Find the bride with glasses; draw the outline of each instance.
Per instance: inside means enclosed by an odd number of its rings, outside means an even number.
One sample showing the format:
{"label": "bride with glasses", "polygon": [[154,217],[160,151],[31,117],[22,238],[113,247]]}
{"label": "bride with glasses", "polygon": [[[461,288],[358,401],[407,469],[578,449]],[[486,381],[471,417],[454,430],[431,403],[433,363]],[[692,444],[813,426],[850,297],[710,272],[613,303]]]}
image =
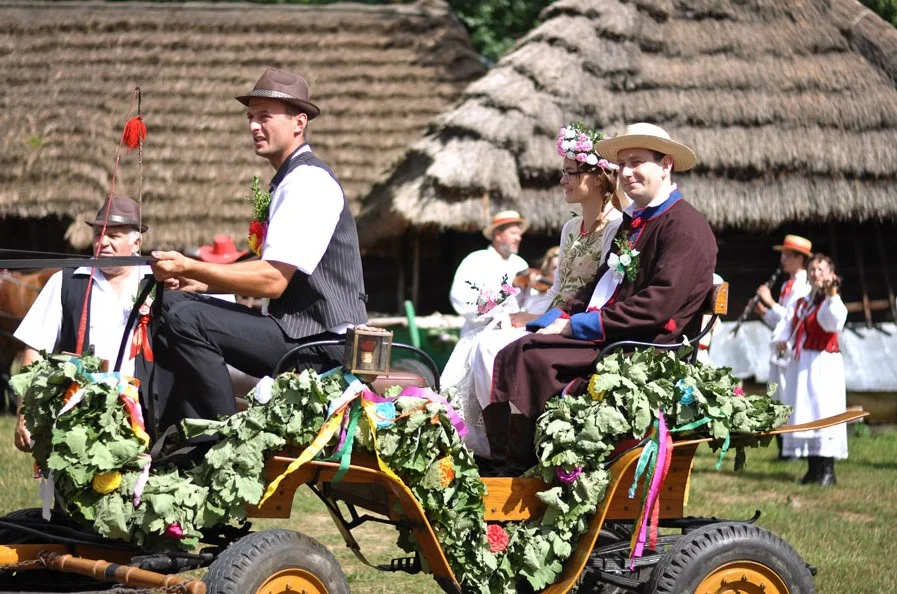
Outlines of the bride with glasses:
{"label": "bride with glasses", "polygon": [[528,301],[526,312],[511,313],[498,324],[484,324],[480,330],[462,339],[455,348],[442,376],[443,391],[451,390],[452,402],[465,419],[468,429],[464,441],[478,457],[488,459],[490,452],[482,417],[482,408],[488,404],[492,385],[492,367],[495,356],[503,347],[526,334],[525,325],[553,307],[562,306],[575,296],[578,290],[593,279],[601,261],[611,249],[612,242],[621,221],[621,211],[629,200],[617,188],[617,167],[595,152],[595,145],[604,135],[579,123],[561,128],[556,142],[557,154],[564,159],[560,174],[560,183],[567,204],[580,205],[582,212],[565,223],[561,231],[557,273],[553,285],[537,299]]}

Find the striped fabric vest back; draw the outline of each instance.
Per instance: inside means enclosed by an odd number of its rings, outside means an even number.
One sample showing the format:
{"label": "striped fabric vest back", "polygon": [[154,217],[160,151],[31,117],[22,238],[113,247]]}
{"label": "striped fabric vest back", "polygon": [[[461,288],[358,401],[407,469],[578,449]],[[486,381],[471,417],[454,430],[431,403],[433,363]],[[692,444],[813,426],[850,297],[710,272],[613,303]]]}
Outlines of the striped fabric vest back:
{"label": "striped fabric vest back", "polygon": [[[366,299],[356,224],[344,195],[343,208],[330,242],[320,262],[310,276],[297,269],[284,292],[279,298],[271,300],[268,311],[286,334],[295,339],[319,334],[345,323],[360,324],[367,321]],[[318,167],[325,170],[339,184],[338,180],[328,166],[309,151],[293,156],[275,175],[270,188],[272,194],[278,184],[295,168],[304,165]]]}

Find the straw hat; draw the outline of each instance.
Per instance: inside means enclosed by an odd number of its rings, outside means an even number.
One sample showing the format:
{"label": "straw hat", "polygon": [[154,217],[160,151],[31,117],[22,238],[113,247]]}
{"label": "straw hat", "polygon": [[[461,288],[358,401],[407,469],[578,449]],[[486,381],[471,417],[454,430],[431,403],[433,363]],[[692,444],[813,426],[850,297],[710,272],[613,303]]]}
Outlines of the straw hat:
{"label": "straw hat", "polygon": [[667,131],[656,125],[644,122],[628,125],[623,134],[601,140],[596,145],[597,152],[609,160],[619,162],[618,153],[625,149],[647,149],[666,155],[670,155],[673,160],[673,170],[678,171],[686,171],[694,167],[696,160],[695,153],[687,146],[671,139]]}
{"label": "straw hat", "polygon": [[773,250],[780,251],[787,250],[806,255],[808,257],[812,257],[812,242],[806,238],[796,235],[790,234],[786,235],[782,244],[773,246]]}
{"label": "straw hat", "polygon": [[492,241],[495,229],[501,226],[511,224],[518,224],[521,228],[521,232],[525,232],[528,227],[528,222],[520,216],[519,212],[512,210],[505,210],[495,214],[491,223],[483,229],[483,235],[487,240]]}
{"label": "straw hat", "polygon": [[198,255],[198,259],[202,261],[216,263],[232,263],[248,253],[248,250],[237,250],[233,240],[229,235],[219,234],[213,238],[213,245],[204,245],[199,248]]}
{"label": "straw hat", "polygon": [[[94,220],[85,221],[88,225],[96,227],[129,226],[139,230],[141,233],[148,231],[148,226],[142,223],[139,204],[129,197],[121,195],[111,195],[104,203],[97,213]],[[108,207],[108,217],[106,213]]]}
{"label": "straw hat", "polygon": [[309,84],[302,76],[286,71],[269,67],[264,72],[255,85],[252,91],[247,95],[235,97],[238,101],[247,106],[252,98],[268,98],[277,99],[296,106],[304,112],[309,120],[313,119],[319,115],[320,109],[314,104],[309,101]]}

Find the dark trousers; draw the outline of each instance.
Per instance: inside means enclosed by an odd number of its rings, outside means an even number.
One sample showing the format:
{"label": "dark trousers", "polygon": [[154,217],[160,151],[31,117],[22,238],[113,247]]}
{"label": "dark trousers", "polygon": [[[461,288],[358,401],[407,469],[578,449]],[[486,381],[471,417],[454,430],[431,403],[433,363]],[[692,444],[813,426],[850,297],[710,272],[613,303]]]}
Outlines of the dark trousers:
{"label": "dark trousers", "polygon": [[[169,292],[165,294],[156,356],[159,364],[171,370],[174,375],[174,387],[159,405],[160,429],[174,424],[183,418],[200,418],[213,419],[234,414],[236,410],[234,391],[227,364],[255,377],[272,374],[277,363],[290,348],[312,340],[337,337],[330,333],[297,339],[287,336],[274,319],[248,307],[204,296],[187,293]],[[297,370],[310,367],[320,371],[340,365],[342,347],[323,347],[304,353],[297,361]]]}

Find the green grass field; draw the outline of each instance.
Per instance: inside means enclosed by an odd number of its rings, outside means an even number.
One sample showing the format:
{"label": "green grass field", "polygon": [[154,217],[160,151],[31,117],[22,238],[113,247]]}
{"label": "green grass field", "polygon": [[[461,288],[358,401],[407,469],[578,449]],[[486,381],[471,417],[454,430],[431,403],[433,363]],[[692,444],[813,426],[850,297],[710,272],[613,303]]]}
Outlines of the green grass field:
{"label": "green grass field", "polygon": [[[746,520],[758,509],[763,513],[758,523],[788,541],[807,561],[818,568],[816,583],[819,594],[892,594],[897,592],[897,569],[893,568],[897,552],[897,428],[859,426],[861,430],[851,429],[850,459],[836,464],[838,487],[824,489],[801,485],[797,482],[806,469],[803,462],[776,462],[773,448],[748,451],[747,468],[737,473],[733,471],[734,453],[727,457],[720,471],[713,470],[716,456],[702,445],[696,458],[687,514]],[[297,530],[317,538],[335,552],[346,573],[353,592],[373,594],[398,592],[435,593],[441,590],[427,576],[383,573],[363,566],[346,548],[322,504],[308,490],[301,490],[295,501],[291,520],[256,522],[255,529],[278,527]],[[37,483],[33,482],[30,457],[16,451],[12,444],[13,418],[5,415],[0,417],[0,516],[16,509],[38,506]],[[394,545],[394,531],[389,527],[370,523],[355,532],[365,554],[376,564],[402,554]]]}

